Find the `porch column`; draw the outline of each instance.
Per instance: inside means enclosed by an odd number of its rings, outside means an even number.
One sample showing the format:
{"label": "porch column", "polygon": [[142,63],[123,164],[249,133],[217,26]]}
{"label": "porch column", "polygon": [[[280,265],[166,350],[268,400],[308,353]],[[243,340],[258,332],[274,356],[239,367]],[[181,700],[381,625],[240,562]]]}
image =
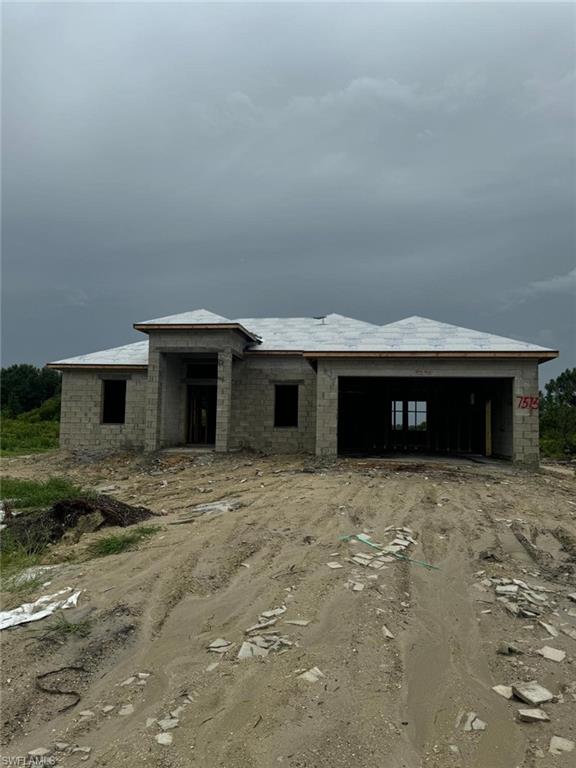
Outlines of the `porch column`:
{"label": "porch column", "polygon": [[330,363],[319,359],[318,364],[316,387],[316,456],[337,456],[337,432],[338,410],[338,377],[330,368]]}
{"label": "porch column", "polygon": [[216,427],[215,448],[216,452],[227,452],[229,449],[229,444],[231,420],[232,384],[232,351],[229,349],[218,353],[218,373]]}
{"label": "porch column", "polygon": [[145,423],[145,451],[157,451],[160,447],[160,434],[161,412],[162,390],[162,376],[163,362],[161,353],[151,349],[149,355],[146,396]]}

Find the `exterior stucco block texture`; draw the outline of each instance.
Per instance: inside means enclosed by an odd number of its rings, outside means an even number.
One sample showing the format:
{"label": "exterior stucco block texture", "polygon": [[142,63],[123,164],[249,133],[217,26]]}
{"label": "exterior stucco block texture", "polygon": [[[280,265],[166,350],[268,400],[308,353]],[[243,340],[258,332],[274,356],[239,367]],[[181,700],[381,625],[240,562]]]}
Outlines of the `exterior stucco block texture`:
{"label": "exterior stucco block texture", "polygon": [[147,384],[147,376],[145,372],[127,374],[125,424],[102,424],[102,402],[103,380],[109,378],[118,378],[119,374],[96,373],[92,371],[64,371],[62,378],[62,400],[60,430],[60,446],[66,449],[84,448],[101,450],[114,449],[138,449],[144,446],[144,420]]}

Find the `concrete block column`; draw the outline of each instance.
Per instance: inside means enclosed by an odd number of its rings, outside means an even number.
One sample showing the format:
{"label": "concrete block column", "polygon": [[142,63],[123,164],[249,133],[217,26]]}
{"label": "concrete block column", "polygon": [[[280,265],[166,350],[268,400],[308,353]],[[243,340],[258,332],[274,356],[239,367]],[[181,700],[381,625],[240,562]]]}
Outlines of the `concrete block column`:
{"label": "concrete block column", "polygon": [[331,370],[328,362],[318,360],[316,388],[316,456],[337,456],[338,391],[338,376]]}
{"label": "concrete block column", "polygon": [[218,373],[216,427],[215,450],[218,452],[228,452],[230,445],[231,411],[232,397],[232,351],[229,349],[218,353]]}
{"label": "concrete block column", "polygon": [[154,451],[160,449],[161,431],[161,415],[163,368],[163,359],[161,353],[154,350],[150,349],[149,355],[145,413],[145,451]]}
{"label": "concrete block column", "polygon": [[537,467],[539,462],[539,411],[536,406],[538,395],[538,368],[536,363],[527,363],[514,378],[512,407],[513,413],[513,463],[521,464],[532,467]]}

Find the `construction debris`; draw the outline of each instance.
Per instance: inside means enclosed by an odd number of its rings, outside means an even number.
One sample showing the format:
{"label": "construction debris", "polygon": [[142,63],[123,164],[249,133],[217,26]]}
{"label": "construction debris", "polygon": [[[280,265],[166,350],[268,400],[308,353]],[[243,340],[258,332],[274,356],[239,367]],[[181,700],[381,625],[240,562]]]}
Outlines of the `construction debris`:
{"label": "construction debris", "polygon": [[564,651],[547,646],[544,646],[535,652],[547,659],[557,662],[561,662],[565,659],[566,655]]}
{"label": "construction debris", "polygon": [[384,624],[382,627],[382,631],[385,638],[390,639],[394,639],[394,636],[388,629]]}
{"label": "construction debris", "polygon": [[550,741],[549,752],[554,755],[560,755],[566,752],[572,752],[576,746],[574,741],[557,736],[553,736]]}
{"label": "construction debris", "polygon": [[513,695],[513,691],[511,686],[501,685],[497,685],[492,687],[495,692],[501,696],[507,699],[511,699]]}
{"label": "construction debris", "polygon": [[341,563],[334,561],[332,561],[325,564],[332,569],[340,569],[344,567]]}
{"label": "construction debris", "polygon": [[304,627],[309,625],[310,624],[310,620],[297,619],[292,619],[294,620],[285,620],[284,623]]}
{"label": "construction debris", "polygon": [[125,705],[124,705],[119,709],[118,714],[121,716],[128,716],[134,713],[134,706],[130,703]]}
{"label": "construction debris", "polygon": [[169,733],[163,732],[156,735],[155,739],[158,744],[166,746],[170,745],[173,741],[173,736]]}
{"label": "construction debris", "polygon": [[534,679],[533,681],[518,683],[512,686],[513,694],[518,698],[527,703],[535,706],[550,701],[554,698],[553,694],[545,688],[537,683]]}
{"label": "construction debris", "polygon": [[464,731],[468,732],[471,731],[486,730],[487,724],[478,717],[477,713],[473,712],[469,712],[464,726]]}
{"label": "construction debris", "polygon": [[195,505],[191,510],[181,514],[178,518],[169,524],[183,524],[193,522],[201,517],[208,517],[211,519],[225,513],[239,508],[243,506],[243,502],[235,498],[231,498],[210,503]]}
{"label": "construction debris", "polygon": [[547,713],[543,710],[538,708],[532,709],[524,709],[518,710],[518,715],[520,720],[524,722],[541,722],[551,720]]}
{"label": "construction debris", "polygon": [[223,638],[218,638],[211,643],[208,647],[208,651],[212,652],[221,653],[225,653],[233,647],[233,643]]}
{"label": "construction debris", "polygon": [[69,608],[76,607],[81,592],[77,591],[65,598],[61,597],[72,591],[72,587],[67,587],[55,593],[41,597],[31,603],[25,603],[14,609],[6,611],[0,611],[0,630],[40,620],[52,614],[57,610],[61,610]]}
{"label": "construction debris", "polygon": [[299,678],[311,683],[316,683],[325,676],[318,667],[314,667],[298,675]]}

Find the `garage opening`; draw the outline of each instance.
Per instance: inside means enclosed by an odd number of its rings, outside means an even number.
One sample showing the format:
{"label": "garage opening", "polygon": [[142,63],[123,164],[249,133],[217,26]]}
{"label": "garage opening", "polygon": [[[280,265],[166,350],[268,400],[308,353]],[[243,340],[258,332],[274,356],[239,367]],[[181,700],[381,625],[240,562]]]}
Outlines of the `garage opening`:
{"label": "garage opening", "polygon": [[511,458],[512,452],[512,379],[434,378],[421,378],[339,377],[338,446],[339,454],[380,455],[392,453],[460,454]]}

